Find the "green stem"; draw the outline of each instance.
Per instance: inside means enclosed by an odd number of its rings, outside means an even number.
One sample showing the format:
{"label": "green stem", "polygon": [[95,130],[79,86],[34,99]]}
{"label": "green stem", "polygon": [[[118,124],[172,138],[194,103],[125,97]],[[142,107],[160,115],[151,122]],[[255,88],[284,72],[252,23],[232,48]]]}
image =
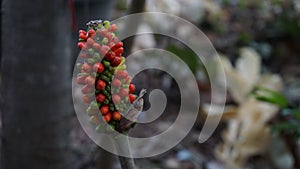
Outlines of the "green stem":
{"label": "green stem", "polygon": [[[129,142],[128,137],[127,135],[122,135],[116,138],[115,139],[116,148],[119,155],[119,159],[121,166],[122,169],[135,169],[134,159],[131,157],[131,153],[130,146]],[[129,157],[125,157],[121,155],[126,155],[130,155]]]}
{"label": "green stem", "polygon": [[121,166],[122,169],[135,169],[135,166],[133,158],[123,157],[124,156],[119,156],[119,159]]}

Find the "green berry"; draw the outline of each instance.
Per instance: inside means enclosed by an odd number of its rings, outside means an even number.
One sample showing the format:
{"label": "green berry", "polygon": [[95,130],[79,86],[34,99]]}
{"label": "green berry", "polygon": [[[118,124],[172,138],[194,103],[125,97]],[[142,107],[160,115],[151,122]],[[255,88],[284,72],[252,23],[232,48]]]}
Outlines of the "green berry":
{"label": "green berry", "polygon": [[107,29],[110,27],[110,22],[106,20],[106,21],[103,22],[104,27]]}
{"label": "green berry", "polygon": [[107,44],[108,43],[108,39],[107,38],[103,38],[102,40],[102,44]]}

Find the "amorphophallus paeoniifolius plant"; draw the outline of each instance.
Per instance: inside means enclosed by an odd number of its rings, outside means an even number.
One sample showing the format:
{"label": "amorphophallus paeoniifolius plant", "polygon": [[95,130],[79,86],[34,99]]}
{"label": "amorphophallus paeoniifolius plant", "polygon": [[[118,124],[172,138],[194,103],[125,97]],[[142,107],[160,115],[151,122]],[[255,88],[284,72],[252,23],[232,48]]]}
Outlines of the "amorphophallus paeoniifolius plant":
{"label": "amorphophallus paeoniifolius plant", "polygon": [[[80,30],[78,46],[81,50],[79,56],[84,60],[76,65],[79,73],[77,75],[77,84],[81,85],[81,91],[83,95],[82,100],[87,106],[86,112],[90,119],[90,123],[94,125],[97,132],[102,132],[109,133],[113,130],[126,135],[130,129],[134,126],[136,120],[143,107],[143,95],[147,92],[143,88],[138,96],[134,94],[136,89],[135,85],[131,83],[132,78],[126,70],[125,57],[123,57],[123,44],[116,35],[117,26],[116,24],[112,24],[108,21],[95,20],[87,23],[87,30]],[[128,138],[124,137],[118,139],[114,134],[116,147],[120,150],[131,152],[128,143]],[[120,161],[123,169],[133,169],[135,168],[133,159],[125,157],[119,156]]]}
{"label": "amorphophallus paeoniifolius plant", "polygon": [[126,133],[132,127],[133,121],[125,118],[122,114],[127,113],[131,105],[132,104],[140,110],[142,107],[140,101],[139,101],[146,91],[143,90],[139,98],[134,93],[136,88],[134,84],[131,83],[132,78],[126,70],[125,59],[123,56],[123,44],[116,35],[117,26],[116,24],[112,24],[108,21],[95,20],[87,23],[87,30],[79,30],[79,39],[78,46],[81,50],[79,56],[83,59],[83,63],[78,63],[76,67],[80,70],[77,76],[77,83],[82,85],[81,91],[83,95],[82,101],[88,105],[87,113],[90,117],[90,122],[97,127],[95,127],[97,131],[103,131],[105,124],[101,123],[101,118],[110,125],[108,126],[121,133]]}

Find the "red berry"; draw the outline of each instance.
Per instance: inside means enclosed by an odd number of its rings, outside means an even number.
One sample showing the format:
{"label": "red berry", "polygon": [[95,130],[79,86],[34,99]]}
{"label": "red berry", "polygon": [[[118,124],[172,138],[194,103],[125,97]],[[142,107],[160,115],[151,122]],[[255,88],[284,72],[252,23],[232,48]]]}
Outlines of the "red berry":
{"label": "red berry", "polygon": [[110,41],[111,41],[113,37],[112,33],[108,32],[105,37]]}
{"label": "red berry", "polygon": [[110,49],[109,46],[105,45],[102,45],[101,49],[100,50],[100,51],[102,55],[103,56],[104,56],[108,53]]}
{"label": "red berry", "polygon": [[85,84],[85,82],[86,76],[78,76],[77,79],[77,83],[80,84]]}
{"label": "red berry", "polygon": [[111,48],[113,51],[114,51],[118,49],[124,45],[122,44],[124,43],[120,42],[116,44]]}
{"label": "red berry", "polygon": [[114,67],[118,66],[121,62],[121,58],[119,57],[115,57],[113,61],[111,63],[112,66]]}
{"label": "red berry", "polygon": [[108,45],[111,49],[115,44],[114,42],[110,41],[108,44]]}
{"label": "red berry", "polygon": [[130,94],[129,97],[130,102],[133,103],[135,101],[136,97],[136,95],[132,94]]}
{"label": "red berry", "polygon": [[111,24],[108,30],[108,31],[113,32],[115,32],[117,29],[117,25],[116,24],[112,24],[112,26]]}
{"label": "red berry", "polygon": [[107,105],[102,105],[100,109],[101,114],[104,115],[108,113],[109,111],[109,106]]}
{"label": "red berry", "polygon": [[97,43],[95,43],[92,45],[95,50],[100,50],[101,46]]}
{"label": "red berry", "polygon": [[80,50],[81,49],[84,47],[85,43],[86,42],[78,42],[77,44]]}
{"label": "red berry", "polygon": [[90,38],[95,39],[96,35],[96,33],[92,35],[91,34]]}
{"label": "red berry", "polygon": [[85,59],[89,57],[87,53],[81,53],[80,56]]}
{"label": "red berry", "polygon": [[95,63],[93,67],[93,69],[95,72],[96,70],[98,74],[99,72],[99,74],[103,72],[104,70],[105,69],[103,64],[99,62],[97,63]]}
{"label": "red berry", "polygon": [[97,102],[101,103],[105,101],[106,97],[104,94],[101,93],[97,95],[96,98]]}
{"label": "red berry", "polygon": [[121,76],[121,78],[127,78],[128,74],[128,72],[124,70],[123,69]]}
{"label": "red berry", "polygon": [[114,37],[111,41],[111,42],[116,43],[118,43],[119,39],[118,41],[118,37]]}
{"label": "red berry", "polygon": [[128,96],[129,93],[127,89],[123,88],[119,91],[120,96],[123,98],[127,96]]}
{"label": "red berry", "polygon": [[132,77],[128,75],[125,79],[125,82],[129,84],[130,82],[131,84],[132,78]]}
{"label": "red berry", "polygon": [[85,95],[84,95],[82,99],[84,103],[90,103],[90,99],[89,96]]}
{"label": "red berry", "polygon": [[91,76],[87,76],[89,77],[86,77],[85,81],[89,86],[93,86],[95,83],[95,78]]}
{"label": "red berry", "polygon": [[96,87],[98,90],[102,90],[106,87],[106,83],[102,80],[98,80],[97,83]]}
{"label": "red berry", "polygon": [[113,114],[113,119],[116,121],[120,121],[121,119],[121,115],[119,111],[114,111]]}
{"label": "red berry", "polygon": [[104,30],[101,30],[101,35],[102,37],[106,37],[106,36],[108,32],[106,29],[102,29]]}
{"label": "red berry", "polygon": [[107,59],[109,61],[113,61],[115,58],[115,54],[113,52],[109,52],[105,55],[105,59]]}
{"label": "red berry", "polygon": [[121,102],[121,98],[118,94],[114,94],[112,95],[112,99],[114,103],[115,104],[119,104]]}
{"label": "red berry", "polygon": [[107,113],[103,118],[106,122],[110,122],[111,120],[111,113]]}
{"label": "red berry", "polygon": [[89,45],[86,43],[85,43],[82,49],[83,50],[88,50],[89,49]]}
{"label": "red berry", "polygon": [[87,34],[88,34],[88,37],[90,37],[96,33],[95,30],[91,29],[92,30],[89,30]]}
{"label": "red berry", "polygon": [[118,70],[115,74],[116,77],[120,79],[126,78],[128,75],[127,71],[123,70]]}
{"label": "red berry", "polygon": [[90,64],[86,63],[85,62],[82,66],[82,72],[87,72],[88,73],[92,71],[92,66]]}
{"label": "red berry", "polygon": [[136,90],[134,89],[136,89],[134,84],[130,84],[129,87],[129,92],[132,93]]}
{"label": "red berry", "polygon": [[118,56],[122,54],[124,50],[123,47],[121,47],[116,50],[114,50],[115,54]]}
{"label": "red berry", "polygon": [[93,88],[92,87],[88,85],[84,85],[81,90],[83,94],[87,94],[93,91]]}
{"label": "red berry", "polygon": [[92,46],[94,44],[94,40],[92,38],[88,38],[87,40],[87,44],[90,46]]}
{"label": "red berry", "polygon": [[84,34],[86,35],[86,31],[82,30],[79,30],[79,34],[83,33]]}
{"label": "red berry", "polygon": [[115,75],[116,79],[117,77],[119,80],[122,75],[122,70],[117,70],[119,71],[116,71],[114,75]]}
{"label": "red berry", "polygon": [[82,33],[80,33],[79,36],[79,38],[86,40],[87,39],[86,34]]}
{"label": "red berry", "polygon": [[114,78],[112,82],[113,87],[119,88],[120,87],[122,83],[119,79],[115,78]]}

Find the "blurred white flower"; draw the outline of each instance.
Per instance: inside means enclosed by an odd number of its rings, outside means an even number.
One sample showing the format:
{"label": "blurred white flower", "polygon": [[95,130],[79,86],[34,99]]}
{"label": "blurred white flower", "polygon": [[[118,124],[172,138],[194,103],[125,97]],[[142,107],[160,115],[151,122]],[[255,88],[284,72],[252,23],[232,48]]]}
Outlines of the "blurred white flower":
{"label": "blurred white flower", "polygon": [[[249,95],[254,86],[260,86],[277,91],[282,91],[282,81],[280,75],[265,74],[261,75],[261,59],[257,52],[250,48],[242,48],[240,51],[240,58],[236,61],[235,68],[226,57],[221,56],[221,65],[218,65],[219,69],[217,72],[224,69],[229,93],[231,94],[235,102],[238,103],[238,106],[227,106],[225,109],[223,119],[228,121],[228,127],[222,135],[223,143],[218,145],[215,150],[216,156],[219,159],[230,169],[241,169],[247,161],[249,157],[260,154],[267,151],[271,138],[269,120],[275,116],[279,109],[277,106],[264,102],[259,101]],[[208,105],[203,106],[204,111],[208,112]],[[215,116],[215,112],[210,112],[209,116]],[[223,84],[222,79],[219,79],[219,84]],[[220,107],[220,105],[212,105],[212,107]]]}
{"label": "blurred white flower", "polygon": [[137,35],[134,39],[134,42],[132,52],[137,51],[142,49],[153,48],[155,47],[156,43],[154,37],[155,36],[151,33],[143,34],[139,34],[142,32],[153,32],[151,28],[151,27],[146,24],[140,24],[137,31]]}

